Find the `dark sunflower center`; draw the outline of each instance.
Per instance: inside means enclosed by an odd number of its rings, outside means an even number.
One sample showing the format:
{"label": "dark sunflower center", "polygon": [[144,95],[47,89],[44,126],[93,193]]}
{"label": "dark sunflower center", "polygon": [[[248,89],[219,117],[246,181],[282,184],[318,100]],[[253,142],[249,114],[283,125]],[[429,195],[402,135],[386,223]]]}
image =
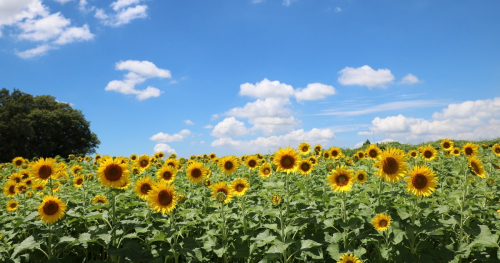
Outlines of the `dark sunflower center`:
{"label": "dark sunflower center", "polygon": [[280,159],[280,165],[285,169],[290,169],[294,167],[295,162],[295,158],[291,157],[293,156],[286,155]]}
{"label": "dark sunflower center", "polygon": [[166,180],[170,180],[172,176],[171,172],[169,171],[165,171],[162,176],[164,180],[165,179]]}
{"label": "dark sunflower center", "polygon": [[270,174],[270,169],[269,168],[265,168],[263,171],[263,174],[267,175]]}
{"label": "dark sunflower center", "polygon": [[22,179],[25,179],[29,177],[29,174],[23,174],[22,177]]}
{"label": "dark sunflower center", "polygon": [[449,142],[445,142],[443,145],[444,149],[447,149],[451,147],[449,146],[451,146]]}
{"label": "dark sunflower center", "polygon": [[414,157],[416,157],[417,153],[414,151],[415,152],[411,152],[411,156]]}
{"label": "dark sunflower center", "polygon": [[382,168],[385,174],[395,174],[398,170],[399,166],[398,162],[395,158],[391,157],[386,157],[383,162],[382,164]]}
{"label": "dark sunflower center", "polygon": [[242,184],[237,184],[236,189],[239,193],[240,192],[244,190],[245,188],[246,187]]}
{"label": "dark sunflower center", "polygon": [[227,161],[226,163],[225,161],[224,168],[227,170],[231,170],[234,166],[234,165],[231,161]]}
{"label": "dark sunflower center", "polygon": [[17,203],[11,203],[10,206],[12,208],[16,208],[17,207]]}
{"label": "dark sunflower center", "polygon": [[101,199],[97,200],[97,203],[100,203],[105,204],[106,202],[104,201],[106,200]]}
{"label": "dark sunflower center", "polygon": [[162,190],[162,191],[158,193],[158,201],[162,206],[166,206],[172,203],[173,199],[173,197],[171,193],[166,190]]}
{"label": "dark sunflower center", "polygon": [[50,177],[52,173],[52,168],[48,165],[42,165],[39,170],[38,172],[39,178],[44,179],[46,179]]}
{"label": "dark sunflower center", "polygon": [[459,154],[459,150],[454,150],[454,152],[453,150],[454,154]]}
{"label": "dark sunflower center", "polygon": [[363,175],[365,174],[359,173],[357,177],[359,181],[360,180],[364,180],[365,176]]}
{"label": "dark sunflower center", "polygon": [[18,190],[20,191],[18,192],[23,192],[27,190],[26,186],[22,185],[23,186],[19,186]]}
{"label": "dark sunflower center", "polygon": [[323,155],[325,156],[323,157],[328,159],[329,157],[329,155],[330,154],[326,153]]}
{"label": "dark sunflower center", "polygon": [[191,172],[191,176],[195,178],[197,178],[201,177],[202,173],[203,172],[199,169],[193,169]]}
{"label": "dark sunflower center", "polygon": [[79,178],[78,180],[77,178],[76,184],[79,185],[83,184],[83,179]]}
{"label": "dark sunflower center", "polygon": [[17,183],[19,183],[21,180],[21,178],[17,177],[13,179],[15,180],[14,181]]}
{"label": "dark sunflower center", "polygon": [[364,154],[362,153],[358,153],[358,157],[361,158],[365,157],[364,156]]}
{"label": "dark sunflower center", "polygon": [[496,154],[500,154],[500,147],[496,147],[498,148],[495,148],[495,152]]}
{"label": "dark sunflower center", "polygon": [[427,186],[427,183],[428,181],[426,176],[421,174],[416,174],[412,180],[412,182],[413,186],[417,189],[421,189]]}
{"label": "dark sunflower center", "polygon": [[15,165],[17,166],[21,166],[23,162],[22,160],[16,160]]}
{"label": "dark sunflower center", "polygon": [[379,221],[379,226],[382,227],[386,227],[388,224],[388,222],[384,219],[383,219]]}
{"label": "dark sunflower center", "polygon": [[146,183],[142,184],[140,189],[141,193],[146,194],[152,189],[150,184],[149,183]]}
{"label": "dark sunflower center", "polygon": [[120,166],[116,164],[112,164],[107,166],[104,173],[107,180],[112,181],[118,181],[122,176],[123,171],[122,170],[121,166]]}
{"label": "dark sunflower center", "polygon": [[465,151],[464,151],[466,155],[472,155],[473,151],[474,150],[470,147],[465,148]]}
{"label": "dark sunflower center", "polygon": [[334,157],[338,156],[338,152],[337,151],[333,151],[332,150],[331,155]]}
{"label": "dark sunflower center", "polygon": [[32,185],[32,181],[30,180],[28,180],[24,183],[27,183],[25,184],[29,186]]}
{"label": "dark sunflower center", "polygon": [[9,187],[9,193],[11,194],[15,194],[16,193],[15,189],[15,185],[13,185]]}
{"label": "dark sunflower center", "polygon": [[310,170],[310,165],[307,163],[302,163],[300,167],[302,171],[306,172]]}
{"label": "dark sunflower center", "polygon": [[218,189],[217,192],[218,193],[222,192],[223,193],[227,196],[228,195],[228,191],[224,188],[220,188],[222,189]]}
{"label": "dark sunflower center", "polygon": [[341,174],[336,177],[336,184],[339,186],[343,186],[347,185],[349,180],[347,176],[343,174]]}
{"label": "dark sunflower center", "polygon": [[53,215],[57,213],[59,209],[59,206],[57,202],[53,201],[47,201],[43,207],[44,214],[49,215]]}
{"label": "dark sunflower center", "polygon": [[253,168],[254,167],[258,164],[257,163],[255,160],[251,160],[248,162],[249,166],[249,167]]}
{"label": "dark sunflower center", "polygon": [[303,146],[305,147],[302,147],[302,151],[305,152],[309,151],[309,148],[307,146]]}
{"label": "dark sunflower center", "polygon": [[471,165],[473,170],[476,174],[480,173],[480,168],[476,162],[471,162]]}
{"label": "dark sunflower center", "polygon": [[433,155],[432,151],[427,150],[427,151],[424,152],[424,157],[428,159],[432,157]]}
{"label": "dark sunflower center", "polygon": [[346,263],[355,263],[351,260],[347,260]]}
{"label": "dark sunflower center", "polygon": [[145,167],[150,163],[146,160],[141,160],[140,165],[143,169]]}

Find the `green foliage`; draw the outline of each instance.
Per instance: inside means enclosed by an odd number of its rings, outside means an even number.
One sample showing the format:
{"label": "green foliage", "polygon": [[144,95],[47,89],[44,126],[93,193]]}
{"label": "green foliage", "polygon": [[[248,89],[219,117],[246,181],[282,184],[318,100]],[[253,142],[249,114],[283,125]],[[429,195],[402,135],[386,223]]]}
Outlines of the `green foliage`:
{"label": "green foliage", "polygon": [[69,104],[57,102],[54,97],[46,95],[40,96],[33,96],[15,89],[11,94],[7,89],[3,88],[0,92],[0,162],[10,162],[14,158],[20,156],[30,159],[34,157],[52,157],[57,155],[64,156],[71,154],[83,155],[89,153],[94,153],[96,148],[100,142],[95,133],[92,133],[89,127],[90,123],[86,121],[83,114],[78,110],[72,109]]}

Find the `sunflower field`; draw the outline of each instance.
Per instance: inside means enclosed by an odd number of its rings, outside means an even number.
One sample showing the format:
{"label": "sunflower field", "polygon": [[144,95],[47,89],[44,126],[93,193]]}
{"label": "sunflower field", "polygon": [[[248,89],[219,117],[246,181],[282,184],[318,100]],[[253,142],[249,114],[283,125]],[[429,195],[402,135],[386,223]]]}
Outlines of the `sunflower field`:
{"label": "sunflower field", "polygon": [[0,262],[306,262],[500,262],[499,238],[500,232],[500,206],[498,193],[500,180],[500,140],[476,142],[454,141],[445,139],[416,146],[393,143],[379,145],[367,144],[358,149],[325,148],[303,142],[296,148],[281,148],[273,154],[261,154],[217,157],[214,153],[191,157],[187,159],[161,153],[128,157],[94,156],[76,156],[27,159],[18,156],[9,163],[0,164],[0,184],[3,190],[0,199]]}

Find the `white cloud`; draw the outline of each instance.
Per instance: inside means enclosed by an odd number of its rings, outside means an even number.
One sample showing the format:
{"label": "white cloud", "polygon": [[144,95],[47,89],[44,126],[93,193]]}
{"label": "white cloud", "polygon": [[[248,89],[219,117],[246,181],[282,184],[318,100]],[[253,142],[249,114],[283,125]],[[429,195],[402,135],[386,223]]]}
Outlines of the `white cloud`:
{"label": "white cloud", "polygon": [[373,70],[369,65],[365,65],[358,68],[347,67],[338,72],[340,75],[338,79],[339,83],[343,85],[355,85],[368,86],[369,88],[376,87],[380,87],[384,88],[394,80],[394,77],[389,69],[383,69]]}
{"label": "white cloud", "polygon": [[16,55],[22,58],[26,58],[25,59],[34,57],[39,56],[45,55],[47,52],[48,51],[52,49],[54,49],[56,48],[47,44],[43,44],[31,49],[19,52],[16,51]]}
{"label": "white cloud", "polygon": [[212,129],[213,127],[213,125],[206,125],[202,127],[205,129]]}
{"label": "white cloud", "polygon": [[130,72],[124,75],[125,79],[123,80],[114,80],[109,82],[105,89],[107,91],[115,91],[124,94],[134,94],[138,100],[143,100],[152,97],[159,97],[162,92],[157,88],[149,86],[143,90],[139,90],[135,88],[136,85],[141,83],[150,78],[156,77],[161,78],[171,78],[170,71],[168,70],[157,68],[152,62],[146,61],[127,60],[116,63],[115,68],[118,70],[127,70]]}
{"label": "white cloud", "polygon": [[315,100],[324,99],[326,96],[333,95],[336,93],[335,87],[319,83],[311,83],[313,84],[308,84],[306,88],[302,89],[298,89],[294,94],[297,100],[297,101],[308,100]]}
{"label": "white cloud", "polygon": [[376,136],[384,135],[405,142],[416,143],[437,140],[444,138],[467,140],[492,139],[498,137],[498,132],[500,129],[500,123],[497,118],[500,117],[500,96],[491,100],[484,100],[468,101],[456,104],[451,104],[440,112],[437,112],[432,115],[432,120],[428,120],[421,118],[416,118],[406,117],[402,115],[395,116],[391,116],[384,118],[376,117],[372,122],[371,131],[375,132]]}
{"label": "white cloud", "polygon": [[224,114],[241,118],[263,117],[270,116],[287,116],[291,115],[290,109],[284,107],[292,103],[287,99],[277,98],[268,98],[263,100],[259,99],[254,102],[247,103],[244,107],[239,107],[231,109]]}
{"label": "white cloud", "polygon": [[161,132],[158,133],[150,137],[149,139],[156,142],[167,142],[182,141],[188,136],[191,134],[191,131],[184,129],[185,130],[181,130],[179,133],[175,134],[172,135]]}
{"label": "white cloud", "polygon": [[217,147],[228,148],[237,151],[246,153],[253,152],[263,152],[274,151],[281,147],[285,147],[289,146],[296,147],[301,142],[308,142],[312,144],[326,144],[336,137],[330,129],[320,129],[314,128],[307,132],[302,129],[292,131],[284,135],[265,137],[258,137],[257,139],[248,141],[236,140],[229,138],[220,138],[212,142],[210,146]]}
{"label": "white cloud", "polygon": [[266,78],[260,82],[256,83],[257,84],[245,83],[240,85],[240,90],[239,95],[248,96],[258,98],[287,98],[290,96],[294,95],[294,90],[292,86],[282,83],[278,81],[270,81]]}
{"label": "white cloud", "polygon": [[2,26],[12,25],[25,19],[32,19],[38,16],[45,16],[49,15],[48,9],[44,6],[42,4],[41,0],[19,0],[11,1],[5,0],[0,2],[0,36],[2,35],[1,32]]}
{"label": "white cloud", "polygon": [[24,39],[32,41],[47,41],[55,38],[60,35],[64,30],[71,22],[70,20],[65,18],[62,14],[58,12],[39,19],[28,19],[18,25],[23,32],[17,36],[21,39]]}
{"label": "white cloud", "polygon": [[100,20],[103,24],[115,27],[129,23],[133,20],[140,18],[146,18],[148,5],[135,5],[142,1],[140,0],[119,0],[110,4],[110,6],[113,10],[113,12],[109,14],[106,13],[104,9],[96,8],[94,17]]}
{"label": "white cloud", "polygon": [[163,152],[167,154],[175,153],[175,150],[168,145],[163,143],[159,143],[154,146],[154,151],[155,153],[159,152]]}
{"label": "white cloud", "polygon": [[185,120],[184,123],[188,125],[195,125],[193,124],[195,123],[190,120]]}
{"label": "white cloud", "polygon": [[248,131],[243,122],[237,120],[233,117],[229,117],[218,123],[214,128],[211,133],[212,136],[219,137],[239,136],[244,135],[248,133]]}
{"label": "white cloud", "polygon": [[[358,110],[350,110],[346,111],[342,110],[324,110],[324,113],[318,115],[325,115],[348,116],[355,116],[373,113],[378,112],[400,110],[404,109],[417,108],[422,108],[440,106],[444,105],[444,103],[439,101],[433,100],[415,100],[411,101],[398,101],[386,103],[381,104],[370,107],[364,107]],[[353,103],[358,103],[357,101]]]}
{"label": "white cloud", "polygon": [[85,41],[93,39],[94,35],[91,33],[87,24],[86,24],[82,27],[72,27],[68,28],[63,32],[61,33],[59,37],[54,43],[55,44],[63,45],[66,44],[78,41]]}
{"label": "white cloud", "polygon": [[251,130],[259,130],[265,135],[270,135],[280,133],[287,132],[291,130],[301,122],[293,116],[286,117],[258,117],[249,119],[249,123],[253,124]]}
{"label": "white cloud", "polygon": [[400,83],[403,84],[414,84],[419,82],[419,79],[415,76],[412,74],[407,74],[407,75],[403,77]]}

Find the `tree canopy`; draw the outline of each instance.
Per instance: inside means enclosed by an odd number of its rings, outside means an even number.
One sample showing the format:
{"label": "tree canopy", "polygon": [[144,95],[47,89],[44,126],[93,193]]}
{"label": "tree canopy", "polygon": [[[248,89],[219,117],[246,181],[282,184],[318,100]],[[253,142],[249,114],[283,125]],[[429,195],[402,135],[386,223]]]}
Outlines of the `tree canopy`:
{"label": "tree canopy", "polygon": [[3,88],[0,92],[0,162],[10,162],[14,158],[19,156],[30,159],[34,157],[53,157],[57,155],[66,157],[70,154],[82,155],[91,153],[95,153],[95,149],[100,143],[95,133],[91,132],[90,127],[90,122],[87,121],[81,111],[73,109],[69,104],[57,102],[54,97],[48,95],[34,96],[20,91],[16,89],[11,93],[7,89]]}

